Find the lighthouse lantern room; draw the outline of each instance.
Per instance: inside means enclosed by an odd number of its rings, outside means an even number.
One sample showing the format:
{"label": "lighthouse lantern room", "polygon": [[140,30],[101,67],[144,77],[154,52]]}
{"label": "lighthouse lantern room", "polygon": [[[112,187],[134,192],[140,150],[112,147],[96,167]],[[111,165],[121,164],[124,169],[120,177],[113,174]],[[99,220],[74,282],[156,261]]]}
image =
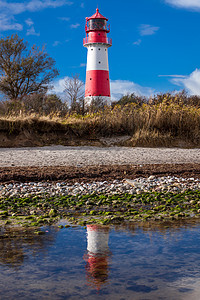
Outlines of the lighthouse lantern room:
{"label": "lighthouse lantern room", "polygon": [[102,97],[100,98],[107,102],[110,102],[110,83],[109,78],[108,55],[108,49],[112,44],[112,40],[106,36],[108,32],[109,34],[110,28],[107,22],[109,20],[100,14],[97,7],[96,12],[92,17],[86,18],[86,27],[85,25],[86,37],[83,41],[83,45],[87,48],[87,63],[86,76],[85,97],[86,101],[90,103],[92,99]]}

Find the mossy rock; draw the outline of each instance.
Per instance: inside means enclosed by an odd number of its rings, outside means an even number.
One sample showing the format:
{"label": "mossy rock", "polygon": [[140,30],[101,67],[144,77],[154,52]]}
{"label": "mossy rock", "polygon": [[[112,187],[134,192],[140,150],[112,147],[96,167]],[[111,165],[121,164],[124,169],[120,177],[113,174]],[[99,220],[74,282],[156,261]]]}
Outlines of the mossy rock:
{"label": "mossy rock", "polygon": [[52,208],[49,212],[49,216],[51,217],[55,217],[57,215],[57,211],[56,210]]}

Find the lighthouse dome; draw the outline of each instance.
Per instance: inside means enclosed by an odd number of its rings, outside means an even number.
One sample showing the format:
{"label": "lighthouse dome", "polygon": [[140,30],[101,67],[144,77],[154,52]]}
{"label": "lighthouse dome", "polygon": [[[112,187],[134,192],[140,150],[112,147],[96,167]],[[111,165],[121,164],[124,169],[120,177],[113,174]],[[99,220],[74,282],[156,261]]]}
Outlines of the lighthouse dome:
{"label": "lighthouse dome", "polygon": [[103,19],[108,21],[108,19],[101,14],[100,15],[99,10],[97,7],[96,11],[97,12],[90,17],[87,17],[86,19],[87,21],[91,19]]}

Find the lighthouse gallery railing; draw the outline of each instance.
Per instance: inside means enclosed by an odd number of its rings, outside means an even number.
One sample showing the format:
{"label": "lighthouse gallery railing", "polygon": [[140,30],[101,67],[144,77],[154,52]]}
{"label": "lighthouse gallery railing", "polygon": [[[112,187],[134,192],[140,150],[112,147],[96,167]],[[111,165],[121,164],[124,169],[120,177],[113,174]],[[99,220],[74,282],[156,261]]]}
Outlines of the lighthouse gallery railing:
{"label": "lighthouse gallery railing", "polygon": [[[91,43],[91,38],[87,37],[83,39],[83,43],[84,45],[87,44]],[[111,38],[107,38],[106,37],[105,42],[98,42],[101,43],[105,43],[112,46],[112,39]],[[94,43],[93,41],[92,43]]]}

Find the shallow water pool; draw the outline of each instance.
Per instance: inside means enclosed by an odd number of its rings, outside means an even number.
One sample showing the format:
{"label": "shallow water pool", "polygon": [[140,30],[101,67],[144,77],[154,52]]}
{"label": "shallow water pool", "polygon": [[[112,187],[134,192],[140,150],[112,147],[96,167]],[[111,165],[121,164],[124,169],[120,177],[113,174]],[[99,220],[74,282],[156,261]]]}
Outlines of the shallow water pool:
{"label": "shallow water pool", "polygon": [[81,227],[72,227],[60,229],[54,226],[42,228],[44,234],[39,235],[32,230],[1,228],[0,241],[0,299],[113,299],[139,299],[143,300],[152,299],[177,299],[200,300],[200,223],[192,221],[186,223],[160,224],[149,224],[112,227],[104,227],[96,225],[90,225],[85,228]]}

